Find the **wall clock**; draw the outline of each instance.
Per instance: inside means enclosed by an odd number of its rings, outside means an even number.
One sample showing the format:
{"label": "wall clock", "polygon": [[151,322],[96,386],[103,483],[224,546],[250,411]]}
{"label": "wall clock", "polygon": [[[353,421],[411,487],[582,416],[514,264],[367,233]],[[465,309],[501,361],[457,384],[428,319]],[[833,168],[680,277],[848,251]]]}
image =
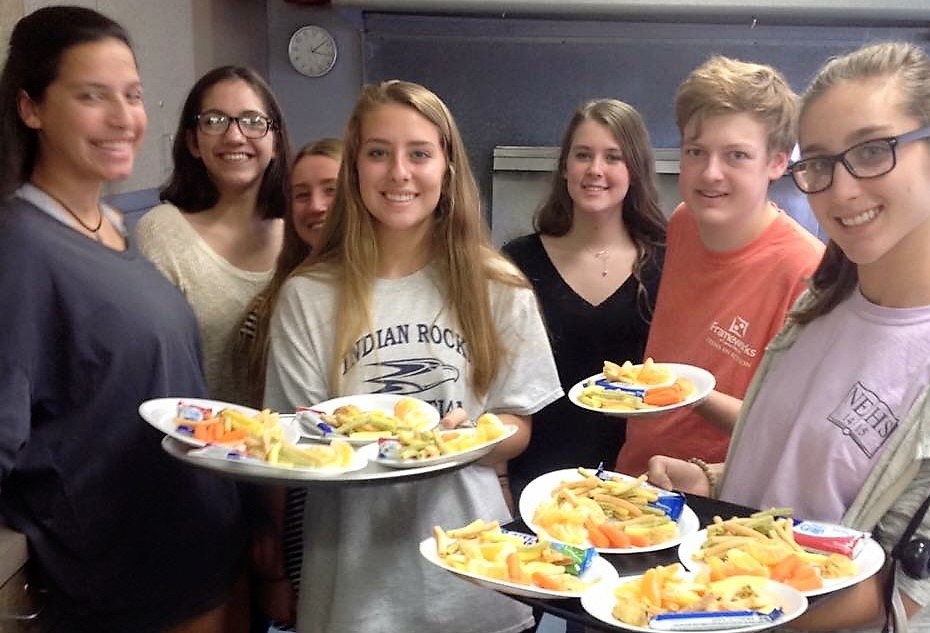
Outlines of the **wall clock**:
{"label": "wall clock", "polygon": [[288,58],[293,68],[298,72],[309,77],[320,77],[328,73],[334,66],[337,56],[337,47],[335,39],[325,28],[315,25],[307,25],[296,30],[291,37],[288,46]]}

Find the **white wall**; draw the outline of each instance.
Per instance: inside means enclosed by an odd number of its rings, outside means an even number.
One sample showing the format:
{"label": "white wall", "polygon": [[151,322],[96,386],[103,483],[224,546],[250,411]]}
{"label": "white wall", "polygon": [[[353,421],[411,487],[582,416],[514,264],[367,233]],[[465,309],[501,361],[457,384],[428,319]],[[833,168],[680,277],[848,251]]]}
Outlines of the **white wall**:
{"label": "white wall", "polygon": [[[159,187],[171,169],[170,147],[182,104],[190,88],[198,77],[214,66],[230,63],[251,65],[267,76],[267,39],[266,4],[264,0],[67,0],[68,3],[95,9],[121,23],[129,32],[134,44],[144,88],[149,123],[146,138],[137,160],[133,175],[125,181],[111,184],[107,193],[120,193]],[[4,54],[10,31],[20,17],[42,7],[61,4],[63,0],[0,0],[0,25]]]}

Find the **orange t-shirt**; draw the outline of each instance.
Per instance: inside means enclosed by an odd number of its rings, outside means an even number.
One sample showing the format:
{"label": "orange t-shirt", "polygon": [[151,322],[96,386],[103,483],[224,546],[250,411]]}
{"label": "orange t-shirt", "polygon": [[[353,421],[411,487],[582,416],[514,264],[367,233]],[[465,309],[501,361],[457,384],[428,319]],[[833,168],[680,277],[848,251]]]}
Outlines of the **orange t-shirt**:
{"label": "orange t-shirt", "polygon": [[[694,215],[681,203],[669,221],[667,253],[645,354],[658,362],[680,362],[702,367],[716,376],[716,390],[739,398],[743,397],[768,342],[783,326],[787,312],[806,286],[806,282],[820,261],[825,246],[783,211],[753,242],[737,250],[723,253],[709,251],[701,242]],[[627,435],[617,459],[616,471],[636,475],[646,471],[649,457],[659,454],[682,458],[698,457],[712,463],[724,461],[730,437],[707,422],[689,407],[660,416],[627,420]]]}

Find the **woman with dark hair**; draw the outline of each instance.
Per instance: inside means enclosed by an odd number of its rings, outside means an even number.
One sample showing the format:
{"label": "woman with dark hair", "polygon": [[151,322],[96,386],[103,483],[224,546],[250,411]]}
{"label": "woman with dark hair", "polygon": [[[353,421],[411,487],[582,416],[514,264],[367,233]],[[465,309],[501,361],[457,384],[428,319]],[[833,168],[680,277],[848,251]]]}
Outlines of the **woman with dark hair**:
{"label": "woman with dark hair", "polygon": [[[542,309],[564,392],[580,380],[599,371],[604,360],[640,362],[644,351],[664,257],[665,219],[659,207],[653,152],[648,132],[639,113],[630,105],[612,98],[588,102],[577,109],[564,132],[550,194],[535,216],[535,233],[510,241],[503,249],[532,282]],[[563,397],[536,414],[528,449],[508,463],[508,479],[514,499],[534,477],[557,468],[580,466],[595,467],[602,461],[611,466],[624,439],[624,420],[579,410]]]}
{"label": "woman with dark hair", "polygon": [[136,409],[143,400],[175,394],[205,395],[195,318],[183,298],[127,240],[120,215],[100,201],[103,184],[129,176],[147,126],[141,83],[127,33],[116,23],[95,11],[77,7],[45,7],[25,17],[15,26],[0,83],[0,295],[6,299],[0,341],[0,511],[9,526],[26,534],[38,585],[43,588],[42,631],[224,632],[241,630],[241,581],[245,541],[237,492],[233,484],[179,465],[160,449],[161,434],[140,419]]}
{"label": "woman with dark hair", "polygon": [[225,65],[208,72],[193,87],[184,104],[173,148],[174,171],[160,194],[165,203],[154,208],[141,218],[136,229],[140,249],[185,294],[199,321],[203,341],[206,378],[211,398],[242,403],[248,396],[244,365],[233,361],[237,332],[250,303],[272,278],[275,262],[281,250],[288,199],[289,144],[281,110],[265,81],[251,69]]}

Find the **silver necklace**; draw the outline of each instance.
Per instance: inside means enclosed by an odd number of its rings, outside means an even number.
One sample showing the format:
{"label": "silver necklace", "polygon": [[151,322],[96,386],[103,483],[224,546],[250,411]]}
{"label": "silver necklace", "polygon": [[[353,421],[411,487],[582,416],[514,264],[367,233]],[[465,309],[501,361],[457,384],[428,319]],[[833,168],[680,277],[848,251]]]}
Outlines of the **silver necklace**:
{"label": "silver necklace", "polygon": [[605,278],[608,274],[608,263],[610,256],[609,252],[606,248],[595,251],[591,251],[589,248],[589,251],[597,261],[598,260],[602,262],[602,267],[601,276]]}

